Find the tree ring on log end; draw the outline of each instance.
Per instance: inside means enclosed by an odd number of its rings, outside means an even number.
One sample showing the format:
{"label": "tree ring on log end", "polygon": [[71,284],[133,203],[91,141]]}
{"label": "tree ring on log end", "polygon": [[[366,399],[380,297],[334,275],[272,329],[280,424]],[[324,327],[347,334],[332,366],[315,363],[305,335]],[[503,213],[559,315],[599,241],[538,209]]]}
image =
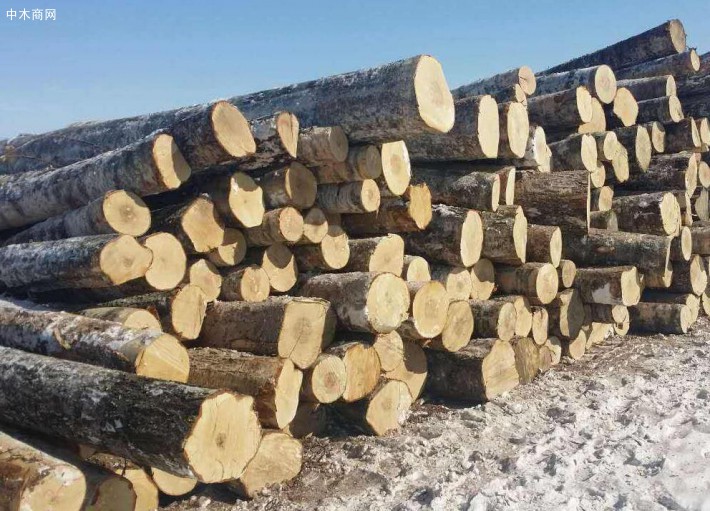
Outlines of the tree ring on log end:
{"label": "tree ring on log end", "polygon": [[474,318],[470,307],[466,301],[455,301],[450,303],[444,328],[440,335],[442,348],[452,352],[458,351],[468,344],[474,331]]}
{"label": "tree ring on log end", "polygon": [[418,60],[414,76],[414,90],[420,115],[425,124],[437,132],[446,133],[452,129],[455,119],[455,110],[453,98],[440,64],[436,59],[430,56],[424,55]]}
{"label": "tree ring on log end", "polygon": [[[425,284],[416,292],[412,301],[411,310],[411,316],[413,320],[418,334],[425,338],[432,338],[441,334],[445,326],[446,322],[449,304],[449,295],[444,285],[437,281],[430,281]],[[467,277],[469,273],[465,272]]]}
{"label": "tree ring on log end", "polygon": [[401,277],[404,261],[404,241],[401,236],[394,234],[389,234],[381,239],[370,256],[368,266],[368,271],[375,272],[388,272]]}
{"label": "tree ring on log end", "polygon": [[300,163],[292,162],[286,171],[284,185],[288,196],[293,201],[292,205],[299,209],[311,208],[316,200],[317,186],[317,182],[313,173]]}
{"label": "tree ring on log end", "polygon": [[127,234],[133,236],[139,236],[147,232],[150,227],[151,221],[151,215],[149,209],[140,197],[131,192],[123,190],[115,190],[107,193],[102,204],[102,209],[104,217],[111,228],[116,232],[122,234]]}
{"label": "tree ring on log end", "polygon": [[407,317],[410,306],[410,296],[406,283],[400,278],[390,273],[384,273],[374,278],[367,293],[366,304],[366,309],[369,322],[373,329],[379,333],[387,333],[398,328]]}
{"label": "tree ring on log end", "polygon": [[379,389],[371,399],[365,417],[365,419],[369,427],[378,435],[383,435],[390,431],[399,429],[400,424],[404,422],[407,413],[412,403],[412,398],[407,385],[403,382],[395,380],[391,380]]}
{"label": "tree ring on log end", "polygon": [[143,349],[136,359],[135,366],[137,375],[159,379],[171,380],[183,383],[187,382],[189,370],[189,358],[187,350],[179,342],[176,338],[168,334],[163,334],[152,342],[150,345]]}
{"label": "tree ring on log end", "polygon": [[298,271],[294,256],[288,248],[281,244],[275,244],[268,247],[263,255],[262,262],[262,266],[269,276],[271,289],[277,292],[286,292],[292,288],[296,283],[298,275]]}
{"label": "tree ring on log end", "polygon": [[99,258],[99,266],[103,272],[114,285],[118,285],[144,276],[150,266],[153,256],[150,250],[140,245],[133,237],[126,235],[120,235],[106,244],[101,250]]}
{"label": "tree ring on log end", "polygon": [[219,101],[213,105],[211,115],[212,125],[216,140],[225,151],[232,157],[237,158],[246,156],[255,153],[256,149],[256,144],[251,131],[249,123],[237,107],[225,101]]}
{"label": "tree ring on log end", "polygon": [[586,123],[591,122],[594,110],[593,103],[593,97],[587,88],[583,86],[576,87],[576,100],[577,108],[581,123]]}

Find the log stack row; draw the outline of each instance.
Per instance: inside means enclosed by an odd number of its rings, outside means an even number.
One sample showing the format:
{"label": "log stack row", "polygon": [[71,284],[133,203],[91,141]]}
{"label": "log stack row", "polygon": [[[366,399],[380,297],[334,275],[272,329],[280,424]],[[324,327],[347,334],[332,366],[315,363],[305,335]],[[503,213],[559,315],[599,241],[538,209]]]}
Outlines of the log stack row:
{"label": "log stack row", "polygon": [[696,53],[686,48],[683,26],[675,19],[642,34],[537,74],[524,66],[450,90],[437,60],[424,55],[374,68],[147,116],[79,124],[45,134],[20,136],[5,143],[0,156],[0,283],[9,297],[0,306],[0,471],[14,474],[0,484],[10,507],[73,509],[121,502],[124,509],[153,509],[160,493],[177,496],[189,493],[197,483],[222,483],[247,498],[299,474],[302,456],[301,438],[327,433],[335,425],[382,436],[398,429],[421,394],[444,400],[484,402],[533,379],[565,357],[575,361],[608,336],[630,331],[685,333],[701,311],[710,309],[706,275],[710,256],[708,122],[701,110],[710,99]]}

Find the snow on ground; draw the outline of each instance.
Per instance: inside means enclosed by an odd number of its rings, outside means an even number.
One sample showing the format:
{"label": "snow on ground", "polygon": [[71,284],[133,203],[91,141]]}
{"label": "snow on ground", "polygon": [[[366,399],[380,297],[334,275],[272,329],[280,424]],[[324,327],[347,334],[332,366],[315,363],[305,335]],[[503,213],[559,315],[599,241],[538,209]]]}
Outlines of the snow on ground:
{"label": "snow on ground", "polygon": [[402,432],[390,437],[347,436],[306,440],[306,460],[300,477],[281,488],[269,490],[252,502],[239,501],[217,488],[203,488],[190,498],[166,504],[168,509],[263,510],[473,510],[689,510],[710,511],[710,321],[702,319],[688,336],[615,337],[596,347],[577,364],[564,362],[533,382],[482,406],[452,408],[428,401],[416,406]]}

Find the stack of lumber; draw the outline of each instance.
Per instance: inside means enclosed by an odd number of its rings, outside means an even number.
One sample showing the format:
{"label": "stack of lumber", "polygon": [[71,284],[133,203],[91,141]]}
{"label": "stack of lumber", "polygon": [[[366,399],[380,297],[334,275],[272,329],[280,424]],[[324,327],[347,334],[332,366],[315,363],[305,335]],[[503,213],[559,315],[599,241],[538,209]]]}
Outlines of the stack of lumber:
{"label": "stack of lumber", "polygon": [[0,156],[0,283],[8,297],[0,303],[0,472],[15,474],[0,485],[12,507],[78,509],[111,499],[129,509],[153,509],[160,493],[180,497],[201,483],[222,483],[245,498],[299,474],[304,437],[329,433],[334,425],[378,435],[397,431],[422,393],[440,400],[484,402],[531,380],[566,358],[576,361],[605,337],[629,332],[686,332],[701,312],[710,310],[707,269],[710,262],[709,145],[710,66],[696,74],[702,59],[686,47],[683,25],[675,19],[641,34],[536,74],[526,65],[450,90],[437,60],[419,56],[373,68],[195,106],[133,118],[77,124],[50,133],[19,136],[5,143]]}

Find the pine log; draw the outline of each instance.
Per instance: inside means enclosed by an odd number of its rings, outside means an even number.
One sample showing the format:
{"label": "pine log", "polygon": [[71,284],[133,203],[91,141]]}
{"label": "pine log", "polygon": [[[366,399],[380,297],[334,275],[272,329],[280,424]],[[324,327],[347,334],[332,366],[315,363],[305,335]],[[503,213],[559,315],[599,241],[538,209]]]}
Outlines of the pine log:
{"label": "pine log", "polygon": [[347,373],[345,362],[340,357],[329,354],[321,354],[311,368],[305,371],[303,375],[303,384],[300,391],[300,398],[305,401],[324,403],[325,404],[334,402],[341,398],[346,389],[347,377]]}
{"label": "pine log", "polygon": [[0,229],[25,226],[63,214],[78,207],[85,206],[102,197],[109,191],[120,189],[142,196],[154,194],[177,188],[190,177],[190,169],[170,136],[163,134],[156,134],[130,146],[103,154],[59,169],[23,175],[9,176],[3,180],[2,192],[0,196]]}
{"label": "pine log", "polygon": [[291,360],[267,356],[258,356],[231,350],[210,348],[196,348],[190,350],[190,372],[188,383],[199,387],[215,389],[228,389],[254,398],[254,406],[261,423],[265,427],[283,428],[292,420],[295,415],[299,400],[299,392],[303,377],[302,372],[296,368]]}
{"label": "pine log", "polygon": [[454,124],[454,109],[453,100],[439,63],[431,56],[422,55],[373,68],[357,71],[232,98],[229,101],[237,106],[250,118],[268,115],[276,111],[289,111],[297,115],[302,126],[341,126],[351,142],[387,142],[401,139],[423,132],[448,132]]}
{"label": "pine log", "polygon": [[343,270],[349,272],[388,272],[401,277],[404,263],[404,240],[396,233],[381,237],[354,239],[348,241],[350,256]]}
{"label": "pine log", "polygon": [[688,117],[676,123],[666,125],[666,153],[677,153],[683,151],[698,151],[701,147],[702,143],[697,125],[692,117]]}
{"label": "pine log", "polygon": [[481,79],[475,81],[452,90],[453,97],[457,100],[472,96],[479,96],[485,94],[491,94],[511,87],[516,85],[520,86],[526,95],[532,95],[536,89],[536,77],[532,70],[527,66],[521,66],[493,76]]}
{"label": "pine log", "polygon": [[679,203],[681,211],[681,219],[683,226],[688,227],[692,226],[694,222],[693,217],[693,206],[690,194],[683,190],[678,190],[672,192],[676,198]]}
{"label": "pine log", "polygon": [[404,263],[402,272],[402,276],[407,282],[428,281],[432,278],[429,264],[427,260],[420,256],[404,255]]}
{"label": "pine log", "polygon": [[145,329],[161,331],[162,329],[160,322],[155,313],[147,309],[136,308],[132,307],[95,307],[78,311],[78,314],[91,318],[118,323],[125,328],[138,330]]}
{"label": "pine log", "polygon": [[531,97],[528,101],[528,114],[531,122],[544,126],[546,129],[555,130],[570,128],[576,129],[580,124],[592,121],[593,109],[592,97],[587,87],[580,86],[553,93]]}
{"label": "pine log", "polygon": [[495,339],[474,339],[463,349],[455,353],[431,351],[426,353],[429,364],[428,390],[436,396],[464,401],[484,402],[513,389],[520,383],[515,363],[515,354],[509,342]]}
{"label": "pine log", "polygon": [[619,144],[617,134],[611,131],[600,132],[592,133],[591,135],[594,139],[596,143],[598,160],[606,162],[612,162],[618,151]]}
{"label": "pine log", "polygon": [[256,454],[248,464],[239,479],[228,483],[230,488],[243,497],[254,498],[265,488],[292,480],[298,475],[302,468],[303,448],[301,442],[287,434],[279,431],[265,431],[263,435]]}
{"label": "pine log", "polygon": [[559,265],[562,254],[562,235],[559,227],[553,226],[545,226],[532,224],[528,224],[527,233],[526,256],[526,260],[530,262],[551,263],[556,269]]}
{"label": "pine log", "polygon": [[446,320],[443,330],[439,335],[431,339],[424,344],[425,348],[446,351],[457,351],[466,345],[472,337],[475,325],[472,311],[467,300],[458,300],[450,302],[448,309]]}
{"label": "pine log", "polygon": [[382,174],[383,170],[383,163],[381,154],[376,145],[369,145],[355,146],[350,149],[345,160],[341,162],[329,161],[321,165],[311,168],[318,184],[334,184],[355,181],[362,181],[370,179],[374,180],[379,178]]}
{"label": "pine log", "polygon": [[341,359],[345,367],[345,388],[340,398],[343,402],[350,403],[361,400],[374,391],[380,377],[381,367],[376,350],[370,345],[361,341],[351,341],[333,345],[327,350],[327,354]]}
{"label": "pine log", "polygon": [[327,234],[318,245],[306,245],[293,247],[293,255],[300,269],[306,271],[330,271],[341,270],[347,265],[350,258],[351,251],[348,237],[344,230],[338,225],[329,225]]}
{"label": "pine log", "polygon": [[695,250],[695,233],[689,227],[683,226],[680,230],[680,235],[673,238],[671,243],[670,258],[671,261],[689,261],[692,253],[697,253],[704,255]]}
{"label": "pine log", "polygon": [[24,287],[30,290],[47,290],[67,288],[85,288],[108,287],[121,284],[144,276],[150,265],[153,256],[150,250],[142,246],[133,238],[127,235],[100,235],[14,245],[0,248],[0,282],[10,288]]}
{"label": "pine log", "polygon": [[581,268],[577,269],[574,286],[579,291],[580,297],[585,303],[632,306],[639,302],[643,285],[641,276],[637,271],[635,266],[619,266],[615,267],[595,268]]}
{"label": "pine log", "polygon": [[632,175],[640,174],[648,169],[651,161],[652,153],[652,147],[650,137],[647,130],[641,126],[632,126],[624,128],[617,128],[615,131],[619,142],[627,151],[629,158],[629,170]]}
{"label": "pine log", "polygon": [[430,191],[425,184],[417,184],[409,187],[404,199],[387,199],[382,201],[378,212],[363,214],[342,215],[342,226],[353,236],[385,235],[392,233],[417,232],[427,228],[432,219],[432,204]]}
{"label": "pine log", "polygon": [[300,369],[306,369],[313,364],[322,350],[330,344],[334,334],[335,322],[330,304],[324,300],[281,296],[271,297],[264,301],[256,303],[244,302],[215,302],[209,305],[205,318],[203,331],[200,337],[200,345],[208,347],[234,349],[259,355],[276,356],[289,359]]}
{"label": "pine log", "polygon": [[354,214],[375,212],[380,206],[381,194],[376,182],[369,179],[362,181],[358,181],[341,184],[322,185],[318,187],[318,191],[316,201],[317,206],[326,212],[331,213],[355,213]]}
{"label": "pine log", "polygon": [[430,267],[431,275],[431,280],[435,280],[443,284],[448,294],[450,300],[468,300],[472,291],[472,286],[471,275],[468,269],[463,267],[455,267],[444,265],[434,265]]}
{"label": "pine log", "polygon": [[223,244],[225,233],[225,226],[223,221],[216,209],[214,204],[207,196],[200,196],[185,204],[181,204],[164,208],[154,212],[154,229],[173,234],[183,245],[186,252],[190,254],[200,254],[207,253]]}
{"label": "pine log", "polygon": [[654,154],[661,153],[665,153],[665,127],[660,122],[654,121],[644,124],[647,130],[650,138],[652,147]]}
{"label": "pine log", "polygon": [[255,227],[261,225],[265,209],[264,190],[253,178],[242,172],[228,172],[212,172],[199,174],[187,184],[189,188],[191,182],[197,193],[203,192],[208,194],[220,215],[227,224],[234,227]]}
{"label": "pine log", "polygon": [[436,337],[442,333],[446,323],[450,298],[449,294],[443,284],[435,280],[425,282],[406,282],[410,297],[409,317],[398,327],[397,331],[403,339],[423,341]]}
{"label": "pine log", "polygon": [[515,334],[517,319],[515,306],[511,303],[503,301],[489,300],[469,300],[469,305],[473,314],[474,320],[474,329],[473,338],[480,338],[493,337],[509,341]]}
{"label": "pine log", "polygon": [[613,201],[613,209],[617,216],[619,228],[623,231],[662,235],[678,235],[681,225],[681,216],[680,207],[674,195],[668,192],[657,192],[644,194],[615,197]]}
{"label": "pine log", "polygon": [[628,89],[622,88],[618,88],[612,105],[604,107],[607,125],[612,128],[633,126],[636,123],[639,111],[637,102],[633,95]]}
{"label": "pine log", "polygon": [[236,267],[229,270],[223,274],[223,279],[219,295],[220,299],[226,301],[235,301],[262,302],[268,298],[270,290],[269,278],[267,273],[260,266],[254,265],[249,265],[241,267]]}
{"label": "pine log", "polygon": [[701,298],[695,294],[691,293],[675,293],[666,291],[652,290],[645,290],[642,296],[642,302],[663,303],[670,303],[683,304],[689,307],[692,313],[691,324],[696,322],[699,315],[701,303]]}
{"label": "pine log", "polygon": [[404,343],[401,337],[395,330],[385,334],[372,334],[356,332],[338,332],[338,340],[344,343],[356,341],[373,347],[377,353],[381,368],[383,372],[393,371],[404,361]]}
{"label": "pine log", "polygon": [[586,354],[587,338],[587,332],[585,328],[582,328],[578,333],[576,337],[562,340],[562,354],[568,357],[574,361],[580,360]]}
{"label": "pine log", "polygon": [[270,114],[266,116],[248,121],[257,148],[254,153],[239,160],[239,168],[243,170],[254,170],[288,164],[298,156],[299,129],[299,122],[297,116],[289,112],[283,111]]}
{"label": "pine log", "polygon": [[[113,473],[125,480],[131,489],[133,506],[129,508],[138,511],[148,511],[159,508],[159,493],[157,487],[145,470],[125,458],[103,453],[95,453],[87,459],[88,463],[106,471],[106,473]],[[96,509],[116,507],[121,507],[116,500],[112,500],[116,496],[111,496],[111,498],[101,497],[102,502],[93,502],[87,509]]]}
{"label": "pine log", "polygon": [[287,292],[293,288],[297,282],[299,271],[294,255],[284,244],[276,244],[268,247],[262,251],[251,249],[244,262],[251,264],[258,264],[265,270],[269,278],[270,285],[272,292],[283,293]]}
{"label": "pine log", "polygon": [[317,182],[312,172],[304,166],[297,162],[292,162],[285,167],[271,171],[257,180],[263,190],[265,206],[271,209],[288,206],[298,209],[307,209],[314,205],[316,198]]}
{"label": "pine log", "polygon": [[343,162],[347,159],[349,151],[349,142],[347,136],[344,131],[340,126],[328,126],[324,127],[314,126],[307,128],[301,128],[299,134],[297,148],[297,155],[299,160],[303,163],[310,166],[319,165],[331,162]]}
{"label": "pine log", "polygon": [[563,236],[564,256],[573,259],[576,263],[587,266],[612,266],[635,265],[642,271],[666,268],[669,259],[670,245],[670,239],[664,236],[636,233],[604,231],[596,229],[590,229],[589,234],[577,237],[573,236]]}
{"label": "pine log", "polygon": [[519,158],[524,157],[529,133],[529,121],[530,123],[529,111],[525,106],[520,103],[514,102],[502,103],[498,105],[499,115],[499,135],[498,156],[502,158]]}
{"label": "pine log", "polygon": [[559,72],[602,64],[606,64],[615,69],[682,52],[686,50],[686,37],[684,28],[680,20],[674,19],[646,31],[596,51],[573,59],[546,70],[545,73]]}
{"label": "pine log", "polygon": [[405,234],[405,241],[407,252],[424,257],[431,261],[436,261],[456,266],[463,266],[468,267],[474,264],[481,256],[484,235],[482,218],[478,212],[461,208],[435,204],[432,208],[432,219],[426,231]]}
{"label": "pine log", "polygon": [[617,86],[627,88],[638,101],[643,101],[662,97],[675,96],[677,91],[676,82],[672,74],[664,75],[631,79],[626,79],[617,81]]}
{"label": "pine log", "polygon": [[474,300],[488,300],[491,296],[495,288],[495,268],[492,262],[487,259],[479,259],[470,269],[471,284],[472,286],[470,298]]}
{"label": "pine log", "polygon": [[555,298],[559,285],[557,271],[554,266],[548,263],[527,263],[519,267],[500,266],[496,268],[496,281],[499,291],[508,294],[519,294],[536,299],[542,304],[548,304]]}
{"label": "pine log", "polygon": [[518,102],[525,106],[527,105],[527,95],[519,84],[515,84],[515,85],[502,89],[496,92],[493,92],[489,95],[498,102]]}
{"label": "pine log", "polygon": [[515,265],[525,264],[526,258],[527,234],[528,222],[520,206],[505,206],[514,210],[494,213],[485,211],[480,212],[483,225],[483,240],[481,256],[493,262]]}
{"label": "pine log", "polygon": [[700,223],[696,225],[693,225],[690,229],[692,237],[692,253],[698,254],[702,256],[710,256],[710,225],[702,224]]}
{"label": "pine log", "polygon": [[217,267],[231,267],[240,263],[245,258],[247,247],[247,241],[241,231],[227,227],[224,232],[223,244],[211,250],[207,255],[209,261]]}
{"label": "pine log", "polygon": [[[127,458],[139,464],[157,467],[175,474],[193,477],[205,482],[217,482],[237,477],[257,450],[260,433],[257,417],[252,408],[253,398],[228,392],[207,390],[171,382],[139,377],[125,373],[23,352],[7,348],[0,348],[0,390],[4,421],[15,426],[89,445]],[[28,407],[26,403],[42,401],[41,406]]]}
{"label": "pine log", "polygon": [[621,195],[637,192],[681,191],[685,191],[689,194],[692,195],[697,187],[697,167],[692,166],[682,170],[677,170],[668,169],[658,170],[652,166],[648,171],[641,174],[637,174],[621,185],[616,186]]}
{"label": "pine log", "polygon": [[[431,167],[441,173],[453,176],[461,176],[475,172],[483,172],[491,174],[496,174],[500,180],[500,191],[499,204],[510,205],[514,204],[515,180],[515,167],[508,164],[472,162],[468,163],[460,162],[451,162],[449,163],[441,163],[434,166],[432,163]],[[495,160],[498,161],[509,161],[507,160]]]}
{"label": "pine log", "polygon": [[662,57],[656,59],[638,63],[632,66],[617,69],[616,74],[621,79],[645,78],[649,77],[669,75],[682,76],[696,73],[700,67],[700,59],[695,49],[693,48],[676,54]]}
{"label": "pine log", "polygon": [[531,306],[530,309],[532,317],[532,323],[530,335],[537,345],[540,346],[545,345],[548,339],[549,321],[549,315],[547,309],[542,306]]}
{"label": "pine log", "polygon": [[612,207],[612,203],[614,195],[614,189],[610,186],[605,186],[591,190],[590,205],[590,210],[598,212],[603,212],[610,211]]}
{"label": "pine log", "polygon": [[288,206],[267,211],[260,226],[249,228],[243,231],[249,246],[268,246],[279,243],[293,244],[300,240],[304,232],[304,222],[303,217],[296,208]]}
{"label": "pine log", "polygon": [[569,89],[580,86],[584,86],[597,98],[603,103],[608,104],[613,101],[616,91],[616,78],[614,73],[610,67],[606,65],[597,65],[592,67],[572,69],[568,71],[547,74],[540,73],[536,75],[537,85],[537,93],[541,95],[553,93]]}
{"label": "pine log", "polygon": [[400,428],[412,403],[412,399],[405,383],[397,381],[383,379],[370,395],[356,403],[338,405],[337,410],[345,419],[358,426],[366,432],[381,436]]}
{"label": "pine log", "polygon": [[414,166],[413,171],[413,183],[423,183],[427,185],[434,203],[473,209],[494,211],[498,209],[501,192],[501,180],[498,174],[490,172],[478,172],[460,173],[443,172],[438,168]]}
{"label": "pine log", "polygon": [[590,194],[589,175],[588,171],[570,171],[566,172],[540,173],[520,172],[517,177],[515,188],[516,203],[523,207],[528,222],[541,225],[552,225],[560,227],[565,238],[568,232],[578,233],[587,231],[589,224]]}
{"label": "pine log", "polygon": [[590,227],[596,229],[600,229],[612,231],[619,231],[618,220],[616,213],[610,209],[606,211],[594,211],[590,212]]}
{"label": "pine log", "polygon": [[506,302],[514,305],[516,313],[515,337],[526,337],[531,333],[533,319],[529,301],[526,296],[518,295],[506,295],[504,296],[497,296],[493,298],[493,300]]}
{"label": "pine log", "polygon": [[558,268],[557,268],[559,284],[558,291],[572,287],[575,279],[576,273],[576,265],[573,260],[565,259],[561,259]]}
{"label": "pine log", "polygon": [[708,282],[708,274],[701,256],[696,254],[691,256],[690,261],[678,261],[673,263],[673,278],[668,290],[672,292],[683,293],[692,293],[699,296],[706,290]]}
{"label": "pine log", "polygon": [[391,198],[405,195],[410,184],[411,176],[411,164],[409,154],[406,143],[402,140],[384,143],[380,146],[380,150],[382,162],[382,175],[377,181],[383,196]]}
{"label": "pine log", "polygon": [[674,303],[655,303],[642,302],[629,309],[631,325],[631,331],[645,333],[683,334],[687,333],[692,323],[692,311],[687,305]]}
{"label": "pine log", "polygon": [[382,373],[383,378],[389,380],[395,380],[404,383],[412,401],[418,399],[423,389],[426,382],[428,373],[426,352],[431,351],[422,349],[417,343],[407,341],[403,341],[403,353],[402,362],[393,370]]}
{"label": "pine log", "polygon": [[572,288],[560,291],[552,302],[546,306],[549,316],[549,321],[550,333],[563,340],[575,339],[579,334],[585,320],[584,305],[577,290]]}
{"label": "pine log", "polygon": [[453,128],[447,133],[426,133],[406,139],[411,160],[416,161],[448,161],[457,160],[466,161],[487,158],[495,158],[498,154],[498,150],[500,135],[498,106],[495,100],[489,95],[480,95],[466,98],[455,102],[455,122]]}
{"label": "pine log", "polygon": [[676,96],[665,96],[646,100],[638,101],[638,111],[637,121],[639,124],[653,121],[657,121],[663,123],[673,123],[678,122],[684,117],[681,103]]}

